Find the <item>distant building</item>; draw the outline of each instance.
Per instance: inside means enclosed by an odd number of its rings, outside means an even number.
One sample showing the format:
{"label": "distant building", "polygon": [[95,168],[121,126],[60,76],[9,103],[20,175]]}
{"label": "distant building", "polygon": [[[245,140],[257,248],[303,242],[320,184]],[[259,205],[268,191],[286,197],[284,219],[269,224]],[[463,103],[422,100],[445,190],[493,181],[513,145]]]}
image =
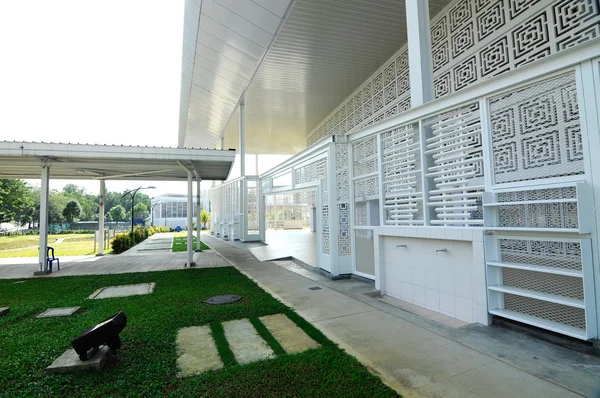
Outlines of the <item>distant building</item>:
{"label": "distant building", "polygon": [[[187,195],[183,194],[166,194],[152,198],[151,203],[151,214],[148,220],[148,224],[153,224],[159,226],[166,226],[172,228],[179,226],[183,228],[187,227]],[[209,212],[210,207],[209,190],[203,190],[201,193],[201,209]],[[196,202],[194,199],[193,214],[193,222],[196,223]]]}

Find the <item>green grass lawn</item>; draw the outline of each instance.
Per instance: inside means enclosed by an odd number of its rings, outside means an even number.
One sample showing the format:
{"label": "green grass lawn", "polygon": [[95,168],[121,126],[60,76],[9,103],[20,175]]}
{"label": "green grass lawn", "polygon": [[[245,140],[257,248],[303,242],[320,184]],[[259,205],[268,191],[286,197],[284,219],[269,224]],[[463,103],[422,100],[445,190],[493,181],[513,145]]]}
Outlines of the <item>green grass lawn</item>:
{"label": "green grass lawn", "polygon": [[[315,328],[232,267],[143,273],[31,279],[24,283],[14,284],[14,280],[0,280],[0,306],[11,306],[10,314],[0,319],[0,397],[82,396],[89,397],[122,396],[148,397],[161,396],[185,397],[198,396],[224,397],[289,396],[369,397],[376,396],[396,396],[395,392],[387,387],[354,358],[340,349]],[[177,377],[176,334],[181,327],[208,325],[217,332],[222,321],[246,318],[259,325],[259,334],[270,333],[260,325],[259,316],[284,312],[322,346],[292,356],[276,349],[277,358],[240,366],[231,355],[222,357],[225,367],[199,376],[184,378]],[[115,363],[101,372],[45,376],[43,370],[70,346],[70,341],[83,330],[113,314],[123,309],[128,317],[128,324],[121,334],[123,346],[117,353]],[[102,286],[131,284],[155,281],[155,292],[149,295],[95,300],[85,298]],[[69,318],[33,319],[49,307],[83,306],[81,312]],[[211,306],[203,303],[208,297],[228,293],[240,294],[244,299],[231,305]]]}
{"label": "green grass lawn", "polygon": [[[173,242],[172,251],[177,252],[187,251],[187,237],[187,233],[185,233],[186,236],[181,236],[182,233],[177,233],[174,238]],[[210,250],[210,247],[206,245],[202,240],[201,243],[201,250]],[[196,247],[196,238],[194,234],[193,241],[193,246],[194,250]]]}
{"label": "green grass lawn", "polygon": [[[73,256],[94,254],[94,234],[52,234],[48,236],[48,245],[55,248],[55,256]],[[0,258],[25,257],[38,257],[39,236],[35,235],[23,235],[21,236],[0,236]],[[60,243],[55,243],[57,239],[65,239]],[[113,249],[108,249],[104,253],[110,253]]]}

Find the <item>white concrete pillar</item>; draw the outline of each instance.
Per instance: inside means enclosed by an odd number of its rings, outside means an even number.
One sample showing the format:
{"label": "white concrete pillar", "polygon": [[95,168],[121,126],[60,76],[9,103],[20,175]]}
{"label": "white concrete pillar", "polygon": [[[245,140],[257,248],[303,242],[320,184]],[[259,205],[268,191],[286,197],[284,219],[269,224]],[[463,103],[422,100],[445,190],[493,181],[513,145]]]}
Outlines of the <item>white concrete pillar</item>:
{"label": "white concrete pillar", "polygon": [[433,100],[433,77],[431,51],[431,38],[428,0],[405,0],[406,9],[409,68],[411,99],[411,104],[413,108]]}
{"label": "white concrete pillar", "polygon": [[258,152],[255,156],[255,175],[259,175],[259,155]]}
{"label": "white concrete pillar", "polygon": [[221,136],[220,141],[221,150],[222,150],[226,149],[224,147],[224,136]]}
{"label": "white concrete pillar", "polygon": [[99,250],[97,256],[104,256],[104,237],[105,233],[104,229],[104,225],[105,215],[104,217],[105,209],[105,180],[100,180],[99,205],[99,220],[98,218],[99,226],[98,228],[100,241]]}
{"label": "white concrete pillar", "polygon": [[35,272],[34,275],[43,275],[49,272],[47,260],[47,254],[48,222],[48,208],[49,186],[50,167],[47,163],[42,166],[41,178],[40,197],[40,209],[39,232],[39,272]]}
{"label": "white concrete pillar", "polygon": [[201,231],[202,227],[201,220],[201,179],[197,177],[197,200],[196,205],[197,219],[196,223],[197,227],[197,239],[196,250],[197,252],[201,252]]}
{"label": "white concrete pillar", "polygon": [[193,216],[193,181],[192,172],[188,170],[187,173],[187,184],[188,186],[187,201],[187,261],[186,265],[191,267],[196,265],[193,261],[193,253],[194,253],[192,245],[193,243],[193,228],[192,224]]}
{"label": "white concrete pillar", "polygon": [[239,143],[240,165],[240,176],[244,178],[246,174],[245,171],[245,106],[243,98],[239,106]]}

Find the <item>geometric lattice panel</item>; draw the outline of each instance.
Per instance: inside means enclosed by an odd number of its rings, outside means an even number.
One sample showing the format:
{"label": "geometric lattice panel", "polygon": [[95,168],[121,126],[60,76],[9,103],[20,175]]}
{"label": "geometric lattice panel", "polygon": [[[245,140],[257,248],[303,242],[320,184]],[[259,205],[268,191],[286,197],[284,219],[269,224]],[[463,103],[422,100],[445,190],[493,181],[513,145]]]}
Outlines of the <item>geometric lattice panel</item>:
{"label": "geometric lattice panel", "polygon": [[385,224],[390,225],[423,225],[423,204],[420,140],[418,124],[412,124],[384,133],[381,138],[382,148],[383,186],[385,194]]}
{"label": "geometric lattice panel", "polygon": [[583,283],[583,279],[581,278],[551,274],[530,271],[518,269],[506,268],[502,268],[503,285],[513,287],[577,299],[584,300]]}
{"label": "geometric lattice panel", "polygon": [[432,51],[434,78],[434,89],[436,98],[452,93],[480,80],[489,78],[582,43],[600,37],[600,17],[598,0],[455,0],[434,18],[431,23]]}
{"label": "geometric lattice panel", "polygon": [[428,206],[432,207],[435,211],[436,219],[430,221],[432,225],[462,226],[481,226],[483,222],[482,194],[484,190],[483,152],[482,145],[480,112],[478,102],[431,118],[422,125],[430,129],[431,137],[427,139],[426,155],[430,156],[431,161],[426,174],[430,182],[430,193]]}
{"label": "geometric lattice panel", "polygon": [[494,175],[495,183],[505,183],[584,174],[583,150],[577,96],[577,92],[574,71],[564,74],[490,99]]}
{"label": "geometric lattice panel", "polygon": [[307,145],[309,146],[321,139],[333,135],[343,135],[353,130],[371,125],[410,109],[410,85],[408,59],[408,47],[405,45],[394,55],[376,72],[371,76],[351,95],[345,100],[313,130],[307,136]]}
{"label": "geometric lattice panel", "polygon": [[566,242],[539,240],[511,239],[500,239],[500,258],[502,262],[507,263],[523,264],[543,267],[581,271],[582,269],[581,244],[577,242]]}

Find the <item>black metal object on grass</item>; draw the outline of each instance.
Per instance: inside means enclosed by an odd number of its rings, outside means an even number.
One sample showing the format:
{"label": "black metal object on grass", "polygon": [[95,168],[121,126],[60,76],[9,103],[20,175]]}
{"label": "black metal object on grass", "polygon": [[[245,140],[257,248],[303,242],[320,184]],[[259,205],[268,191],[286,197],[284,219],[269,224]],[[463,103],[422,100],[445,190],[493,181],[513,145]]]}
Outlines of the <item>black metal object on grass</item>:
{"label": "black metal object on grass", "polygon": [[119,311],[118,313],[108,318],[94,326],[85,330],[76,338],[72,342],[72,346],[83,362],[88,359],[88,352],[93,349],[92,356],[99,348],[99,346],[106,344],[113,352],[121,347],[120,332],[125,328],[127,321],[127,317],[123,311]]}

